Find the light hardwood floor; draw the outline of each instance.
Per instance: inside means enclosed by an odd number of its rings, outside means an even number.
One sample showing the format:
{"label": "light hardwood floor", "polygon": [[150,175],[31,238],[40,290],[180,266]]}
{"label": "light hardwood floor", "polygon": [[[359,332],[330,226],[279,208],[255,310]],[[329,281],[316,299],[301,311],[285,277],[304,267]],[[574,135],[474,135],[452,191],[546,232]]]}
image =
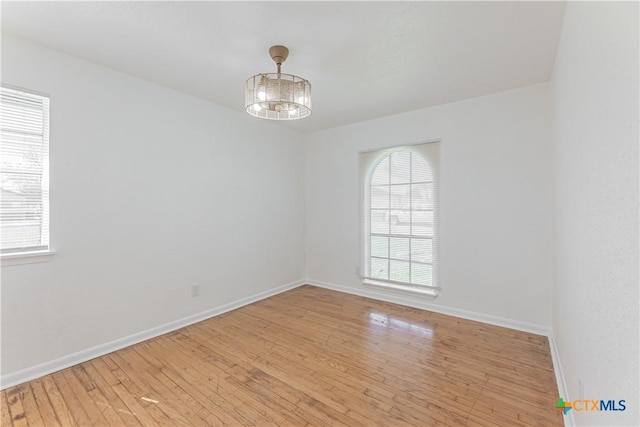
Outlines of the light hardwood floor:
{"label": "light hardwood floor", "polygon": [[270,425],[427,426],[562,425],[562,414],[553,408],[558,397],[548,343],[544,337],[304,285],[293,290],[1,392],[1,426],[179,425],[184,426],[219,425]]}

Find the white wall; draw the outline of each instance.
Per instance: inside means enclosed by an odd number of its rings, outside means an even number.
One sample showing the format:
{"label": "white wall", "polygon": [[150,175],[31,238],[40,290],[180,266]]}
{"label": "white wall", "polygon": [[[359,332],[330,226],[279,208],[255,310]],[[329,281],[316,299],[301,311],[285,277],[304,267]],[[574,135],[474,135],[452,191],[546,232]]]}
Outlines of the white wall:
{"label": "white wall", "polygon": [[[622,413],[574,413],[579,424],[638,424],[638,4],[569,3],[552,84],[542,84],[306,135],[290,131],[91,63],[5,36],[2,40],[2,82],[52,95],[51,192],[52,247],[59,253],[48,263],[2,268],[2,376],[293,282],[306,276],[315,281],[359,292],[363,289],[355,272],[359,262],[358,151],[438,139],[442,140],[442,290],[434,306],[541,331],[553,325],[568,388],[568,399],[624,399],[635,404]],[[201,297],[190,298],[190,284],[200,282]],[[552,239],[552,213],[556,234]]]}
{"label": "white wall", "polygon": [[638,82],[638,2],[616,3],[611,2],[571,3],[567,5],[564,26],[553,75],[555,188],[554,203],[554,250],[555,254],[553,308],[553,326],[569,395],[564,399],[626,399],[627,409],[623,412],[573,412],[577,425],[640,425],[638,384],[639,340],[638,315],[639,292],[638,209],[638,135],[639,131]]}
{"label": "white wall", "polygon": [[542,330],[551,326],[551,228],[550,89],[548,83],[337,128],[306,136],[306,237],[307,275],[311,280],[342,286],[355,291],[363,289],[355,270],[359,260],[358,151],[436,139],[441,139],[441,292],[434,305],[505,319],[513,326]]}
{"label": "white wall", "polygon": [[[304,201],[303,174],[304,150],[300,134],[61,53],[5,36],[2,40],[2,82],[51,95],[51,244],[57,255],[48,263],[2,267],[2,374],[5,375],[283,285],[304,278]],[[189,288],[193,282],[200,282],[201,296],[192,299]]]}

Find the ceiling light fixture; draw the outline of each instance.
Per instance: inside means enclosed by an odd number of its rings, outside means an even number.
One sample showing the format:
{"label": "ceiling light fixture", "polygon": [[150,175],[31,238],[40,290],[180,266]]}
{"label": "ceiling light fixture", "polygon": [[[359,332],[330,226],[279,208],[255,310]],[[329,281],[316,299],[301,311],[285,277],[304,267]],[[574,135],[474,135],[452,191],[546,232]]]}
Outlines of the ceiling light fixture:
{"label": "ceiling light fixture", "polygon": [[247,113],[260,118],[275,120],[292,120],[304,118],[311,114],[311,84],[303,78],[290,74],[281,73],[281,65],[288,57],[289,51],[285,46],[276,45],[269,48],[269,54],[277,65],[277,73],[263,73],[255,75],[247,79],[245,87],[245,109]]}

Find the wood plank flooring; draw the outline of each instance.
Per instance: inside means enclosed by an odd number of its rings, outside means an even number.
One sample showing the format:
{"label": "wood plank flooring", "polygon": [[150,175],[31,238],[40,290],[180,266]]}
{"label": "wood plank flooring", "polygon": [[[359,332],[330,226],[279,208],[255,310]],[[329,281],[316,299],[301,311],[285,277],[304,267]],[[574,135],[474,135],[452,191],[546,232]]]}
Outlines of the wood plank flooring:
{"label": "wood plank flooring", "polygon": [[223,426],[343,426],[497,426],[562,426],[562,414],[553,408],[558,396],[548,343],[544,337],[309,286],[303,286],[219,316],[3,391],[1,395],[1,426]]}

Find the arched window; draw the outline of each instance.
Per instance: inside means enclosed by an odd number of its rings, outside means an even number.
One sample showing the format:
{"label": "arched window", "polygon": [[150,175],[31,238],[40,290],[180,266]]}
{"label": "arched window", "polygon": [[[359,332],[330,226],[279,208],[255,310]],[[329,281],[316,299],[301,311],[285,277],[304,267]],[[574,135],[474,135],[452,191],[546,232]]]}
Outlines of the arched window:
{"label": "arched window", "polygon": [[371,153],[365,153],[364,196],[363,222],[364,226],[364,246],[365,283],[413,291],[429,295],[435,296],[437,287],[437,244],[438,151],[437,142],[415,146],[398,148]]}

